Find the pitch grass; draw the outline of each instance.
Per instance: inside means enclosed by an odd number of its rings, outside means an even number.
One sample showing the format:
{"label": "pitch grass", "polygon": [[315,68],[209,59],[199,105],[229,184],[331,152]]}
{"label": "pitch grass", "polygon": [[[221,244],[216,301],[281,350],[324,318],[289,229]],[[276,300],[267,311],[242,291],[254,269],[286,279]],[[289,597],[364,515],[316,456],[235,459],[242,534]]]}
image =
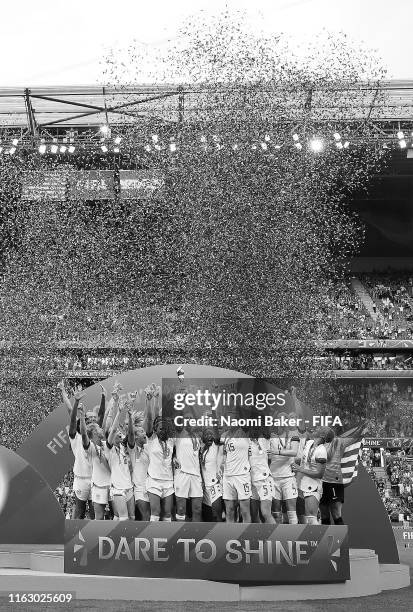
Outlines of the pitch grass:
{"label": "pitch grass", "polygon": [[[13,612],[18,610],[22,612],[53,612],[57,611],[78,612],[268,612],[268,610],[279,612],[347,612],[379,612],[383,611],[390,612],[394,610],[400,612],[413,610],[413,583],[410,587],[393,591],[386,591],[378,595],[356,598],[350,598],[335,600],[314,600],[298,602],[293,601],[269,602],[159,602],[146,601],[136,602],[105,600],[87,600],[77,601],[70,604],[11,604],[4,598],[0,598],[0,612]],[[411,581],[413,582],[413,548],[407,549],[399,548],[400,562],[410,566]]]}

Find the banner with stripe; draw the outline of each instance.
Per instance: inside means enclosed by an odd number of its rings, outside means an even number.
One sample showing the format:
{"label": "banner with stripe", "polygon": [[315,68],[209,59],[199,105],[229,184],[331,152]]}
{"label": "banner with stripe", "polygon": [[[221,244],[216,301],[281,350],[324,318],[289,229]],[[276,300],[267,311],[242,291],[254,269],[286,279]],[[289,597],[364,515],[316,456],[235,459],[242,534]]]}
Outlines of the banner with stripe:
{"label": "banner with stripe", "polygon": [[351,429],[344,433],[339,437],[346,441],[341,459],[341,468],[344,486],[348,486],[358,475],[358,466],[361,455],[364,434],[367,423],[363,423]]}
{"label": "banner with stripe", "polygon": [[78,574],[166,578],[199,579],[224,582],[274,584],[290,583],[339,582],[350,578],[348,539],[347,526],[246,524],[238,523],[202,523],[70,520],[65,523],[65,573]]}

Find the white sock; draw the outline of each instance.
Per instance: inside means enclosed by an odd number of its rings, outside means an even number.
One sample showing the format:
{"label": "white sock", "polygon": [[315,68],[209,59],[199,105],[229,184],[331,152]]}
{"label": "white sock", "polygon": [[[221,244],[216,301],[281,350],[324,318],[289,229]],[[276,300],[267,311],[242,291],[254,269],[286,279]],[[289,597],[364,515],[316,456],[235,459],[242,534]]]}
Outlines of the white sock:
{"label": "white sock", "polygon": [[317,517],[312,515],[306,515],[306,523],[310,525],[317,525],[318,523]]}
{"label": "white sock", "polygon": [[151,515],[150,517],[150,521],[152,522],[156,522],[160,520],[160,517],[159,516]]}
{"label": "white sock", "polygon": [[119,519],[119,517],[115,515],[114,515],[113,519],[114,521],[118,521]]}
{"label": "white sock", "polygon": [[185,521],[186,517],[186,515],[182,515],[176,514],[176,520],[179,521]]}
{"label": "white sock", "polygon": [[287,511],[288,523],[291,524],[298,524],[298,520],[296,511]]}
{"label": "white sock", "polygon": [[123,517],[119,517],[118,520],[120,521],[124,521],[129,520],[129,518],[127,515],[126,517],[122,516]]}
{"label": "white sock", "polygon": [[273,515],[275,520],[277,524],[282,524],[283,522],[283,516],[282,512],[274,512]]}
{"label": "white sock", "polygon": [[170,522],[172,521],[171,517],[165,517],[161,520],[163,520],[163,522]]}

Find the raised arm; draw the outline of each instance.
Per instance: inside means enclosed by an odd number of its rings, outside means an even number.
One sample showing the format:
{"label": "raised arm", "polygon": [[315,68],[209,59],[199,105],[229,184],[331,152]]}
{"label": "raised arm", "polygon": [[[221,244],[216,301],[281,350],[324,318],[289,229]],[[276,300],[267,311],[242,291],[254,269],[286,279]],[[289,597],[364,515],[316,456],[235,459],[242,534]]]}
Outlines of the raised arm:
{"label": "raised arm", "polygon": [[99,409],[98,414],[98,422],[99,426],[103,428],[104,418],[105,420],[106,401],[107,393],[105,389],[102,384],[100,384],[101,390],[101,397]]}
{"label": "raised arm", "polygon": [[72,411],[72,405],[69,398],[68,394],[65,388],[64,382],[63,378],[58,384],[57,387],[61,392],[63,401],[67,409],[69,416],[71,415]]}
{"label": "raised arm", "polygon": [[73,408],[71,412],[70,418],[69,431],[69,437],[73,439],[76,435],[77,431],[77,415],[78,407],[80,400],[84,395],[81,391],[76,391],[74,397],[75,399]]}
{"label": "raised arm", "polygon": [[145,408],[146,416],[146,432],[148,437],[152,436],[153,430],[153,424],[156,417],[159,416],[160,411],[159,392],[158,388],[154,388],[153,384],[145,389],[146,397],[146,404]]}
{"label": "raised arm", "polygon": [[85,416],[82,404],[80,404],[78,408],[78,412],[80,419],[80,431],[82,439],[83,448],[86,450],[89,448],[90,444],[90,439],[87,432],[86,424],[85,420]]}
{"label": "raised arm", "polygon": [[125,415],[125,406],[123,402],[119,402],[118,406],[118,410],[116,415],[112,423],[111,427],[107,441],[108,446],[112,448],[114,441],[116,432]]}
{"label": "raised arm", "polygon": [[117,390],[114,388],[111,399],[109,403],[109,407],[106,411],[102,427],[106,433],[110,430],[119,407],[120,397]]}
{"label": "raised arm", "polygon": [[128,425],[128,444],[129,448],[133,449],[135,446],[135,436],[133,423],[132,410],[132,403],[127,402]]}

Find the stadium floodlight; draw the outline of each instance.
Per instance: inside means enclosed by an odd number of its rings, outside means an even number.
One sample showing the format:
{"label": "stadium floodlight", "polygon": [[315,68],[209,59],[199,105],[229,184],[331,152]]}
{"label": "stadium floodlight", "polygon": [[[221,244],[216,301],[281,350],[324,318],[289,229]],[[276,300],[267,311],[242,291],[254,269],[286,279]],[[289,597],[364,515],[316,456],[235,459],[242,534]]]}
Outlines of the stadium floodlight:
{"label": "stadium floodlight", "polygon": [[293,140],[296,142],[300,141],[299,140],[299,138],[298,134],[294,133],[292,136]]}
{"label": "stadium floodlight", "polygon": [[261,146],[263,150],[267,150],[268,148],[267,144],[266,142],[262,142],[261,145]]}
{"label": "stadium floodlight", "polygon": [[343,143],[341,141],[337,141],[339,142],[336,142],[336,147],[341,150],[343,147]]}
{"label": "stadium floodlight", "polygon": [[155,143],[157,143],[159,139],[158,135],[157,134],[153,134],[152,137],[152,141]]}
{"label": "stadium floodlight", "polygon": [[401,149],[402,149],[406,148],[407,144],[405,139],[400,139],[399,141],[399,145]]}
{"label": "stadium floodlight", "polygon": [[121,137],[119,136],[118,136],[114,139],[114,143],[117,145],[119,145],[121,141]]}
{"label": "stadium floodlight", "polygon": [[11,147],[9,151],[9,154],[12,155],[16,152],[16,147]]}
{"label": "stadium floodlight", "polygon": [[295,147],[299,150],[303,149],[302,148],[302,144],[300,142],[296,142],[295,145]]}
{"label": "stadium floodlight", "polygon": [[18,145],[19,141],[19,140],[15,138],[15,139],[12,140],[12,144],[15,148]]}
{"label": "stadium floodlight", "polygon": [[148,153],[149,152],[151,151],[151,146],[148,144],[146,146],[145,144],[145,149]]}
{"label": "stadium floodlight", "polygon": [[403,140],[404,138],[404,132],[400,130],[397,132],[397,136],[399,140]]}
{"label": "stadium floodlight", "polygon": [[206,143],[207,140],[205,136],[203,134],[200,139],[202,143]]}
{"label": "stadium floodlight", "polygon": [[68,152],[70,153],[74,153],[75,149],[75,146],[74,145],[70,145],[68,148]]}
{"label": "stadium floodlight", "polygon": [[170,144],[170,150],[171,152],[175,152],[177,147],[176,148],[176,143],[172,142]]}
{"label": "stadium floodlight", "polygon": [[51,153],[56,154],[58,152],[58,148],[57,144],[53,144],[50,149]]}
{"label": "stadium floodlight", "polygon": [[43,143],[41,143],[38,149],[39,153],[41,154],[45,154],[46,152],[46,145]]}
{"label": "stadium floodlight", "polygon": [[101,149],[103,153],[106,153],[108,151],[108,147],[105,145],[101,145]]}
{"label": "stadium floodlight", "polygon": [[238,144],[234,144],[233,146],[232,144],[232,148],[235,152],[238,148]]}
{"label": "stadium floodlight", "polygon": [[277,144],[275,146],[274,144],[274,149],[280,149],[281,147],[281,145]]}
{"label": "stadium floodlight", "polygon": [[345,141],[343,146],[345,149],[349,148],[349,144],[351,144],[347,141]]}
{"label": "stadium floodlight", "polygon": [[118,147],[114,147],[113,151],[115,152],[113,153],[118,153],[120,152],[120,148]]}
{"label": "stadium floodlight", "polygon": [[102,124],[104,125],[100,126],[100,132],[106,136],[107,134],[108,136],[110,132],[110,128],[108,124]]}
{"label": "stadium floodlight", "polygon": [[310,142],[310,147],[313,152],[321,152],[324,148],[324,144],[322,140],[318,138],[313,138]]}
{"label": "stadium floodlight", "polygon": [[337,132],[336,131],[333,135],[334,140],[338,142],[341,140],[341,135]]}
{"label": "stadium floodlight", "polygon": [[61,145],[60,148],[60,153],[65,153],[67,149],[68,148],[64,145]]}
{"label": "stadium floodlight", "polygon": [[270,142],[270,140],[271,140],[269,135],[267,135],[269,134],[265,135],[264,139],[266,142]]}

